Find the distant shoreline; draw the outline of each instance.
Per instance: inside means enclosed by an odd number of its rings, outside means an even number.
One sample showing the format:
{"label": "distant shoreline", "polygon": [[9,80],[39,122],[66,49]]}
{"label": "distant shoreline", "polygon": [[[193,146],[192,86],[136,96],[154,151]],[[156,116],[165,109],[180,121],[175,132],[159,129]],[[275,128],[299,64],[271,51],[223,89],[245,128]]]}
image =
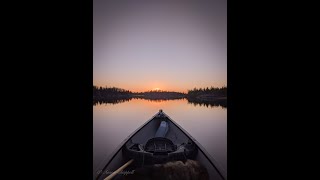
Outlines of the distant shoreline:
{"label": "distant shoreline", "polygon": [[93,100],[97,100],[114,99],[123,99],[132,98],[151,99],[180,99],[184,98],[189,99],[194,99],[204,101],[210,101],[223,100],[227,100],[227,97],[225,96],[216,96],[209,94],[204,94],[197,96],[188,96],[187,94],[181,95],[172,95],[156,94],[148,95],[142,94],[138,94],[132,93],[134,94],[120,95],[115,95],[97,96],[93,96]]}
{"label": "distant shoreline", "polygon": [[134,99],[140,99],[152,101],[168,101],[173,100],[186,99],[188,103],[195,104],[193,105],[208,106],[212,107],[216,106],[220,106],[224,108],[227,108],[227,97],[212,97],[210,98],[206,97],[206,98],[199,96],[201,97],[188,97],[186,94],[185,96],[169,97],[165,98],[165,97],[149,97],[142,95],[131,95],[129,96],[124,96],[110,97],[98,98],[100,99],[94,98],[93,101],[93,105],[102,104],[117,104],[127,102]]}
{"label": "distant shoreline", "polygon": [[188,102],[196,104],[213,106],[220,105],[227,108],[227,87],[217,88],[212,87],[210,88],[198,88],[200,89],[195,88],[192,90],[188,90],[188,93],[175,92],[156,90],[152,91],[140,92],[132,92],[128,90],[123,89],[114,87],[99,87],[93,86],[93,103],[96,104],[97,102],[104,103],[111,103],[113,104],[120,103],[134,99],[157,100],[168,100],[187,99]]}

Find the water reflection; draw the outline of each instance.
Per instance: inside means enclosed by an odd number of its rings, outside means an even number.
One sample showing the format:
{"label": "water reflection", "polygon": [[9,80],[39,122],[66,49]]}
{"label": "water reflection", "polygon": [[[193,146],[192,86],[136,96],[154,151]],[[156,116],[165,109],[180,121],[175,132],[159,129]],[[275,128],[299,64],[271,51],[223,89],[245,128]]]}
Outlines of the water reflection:
{"label": "water reflection", "polygon": [[209,101],[204,101],[194,100],[186,99],[188,100],[188,104],[193,104],[194,106],[198,106],[199,104],[200,108],[202,106],[207,107],[211,107],[211,108],[215,107],[219,107],[219,106],[223,108],[227,108],[227,100],[223,100]]}
{"label": "water reflection", "polygon": [[124,98],[122,99],[111,99],[97,100],[93,100],[93,105],[96,106],[94,105],[109,104],[116,104],[130,101],[132,98]]}
{"label": "water reflection", "polygon": [[218,103],[214,103],[210,104],[210,102],[189,101],[185,98],[176,100],[160,99],[155,100],[151,99],[135,98],[129,98],[125,99],[121,99],[104,101],[97,101],[93,107],[93,173],[104,161],[117,147],[124,139],[149,119],[157,112],[161,109],[197,140],[209,153],[213,158],[217,160],[222,167],[227,171],[227,108]]}
{"label": "water reflection", "polygon": [[160,101],[158,102],[163,101],[174,100],[185,99],[182,97],[172,97],[168,98],[158,97],[136,97],[136,99],[142,99],[150,101]]}
{"label": "water reflection", "polygon": [[205,101],[196,99],[182,98],[156,98],[138,97],[131,97],[129,98],[113,99],[97,100],[93,101],[93,105],[111,104],[115,105],[116,104],[127,102],[132,100],[133,99],[140,99],[145,100],[151,102],[160,102],[176,100],[182,99],[186,99],[188,103],[188,104],[192,104],[195,106],[205,107],[209,108],[209,107],[213,108],[214,107],[218,107],[227,108],[227,100],[225,99],[216,100],[212,101]]}

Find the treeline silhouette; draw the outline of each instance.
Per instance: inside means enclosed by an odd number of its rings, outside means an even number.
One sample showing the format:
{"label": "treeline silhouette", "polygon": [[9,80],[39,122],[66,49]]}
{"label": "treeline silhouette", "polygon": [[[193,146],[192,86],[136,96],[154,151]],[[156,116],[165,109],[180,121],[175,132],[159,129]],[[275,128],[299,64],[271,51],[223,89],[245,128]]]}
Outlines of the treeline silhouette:
{"label": "treeline silhouette", "polygon": [[165,100],[176,99],[180,99],[184,98],[186,94],[178,92],[174,92],[158,90],[152,90],[154,91],[149,91],[145,92],[142,94],[144,99],[161,99]]}
{"label": "treeline silhouette", "polygon": [[187,98],[188,102],[197,105],[210,107],[217,106],[227,107],[227,87],[223,87],[219,88],[217,87],[195,88],[190,90],[186,93],[167,91],[159,90],[152,90],[144,92],[136,92],[134,93],[130,91],[121,88],[113,87],[101,87],[93,86],[93,105],[105,103],[114,104],[130,101],[132,98],[149,100],[153,101],[155,100],[159,101],[160,100],[171,100]]}
{"label": "treeline silhouette", "polygon": [[111,87],[101,87],[93,86],[93,100],[98,101],[114,99],[127,99],[135,97],[149,99],[177,99],[184,98],[186,94],[178,92],[165,91],[159,90],[153,90],[144,92],[140,92],[134,93],[128,90],[122,89],[123,88]]}
{"label": "treeline silhouette", "polygon": [[200,89],[195,88],[192,90],[188,90],[188,97],[198,97],[202,95],[211,95],[213,97],[227,97],[227,87],[220,87],[222,88],[216,87],[212,87],[212,85],[209,89],[209,87],[203,88],[198,88]]}
{"label": "treeline silhouette", "polygon": [[227,108],[227,87],[220,87],[222,88],[214,87],[208,87],[204,88],[195,88],[192,90],[188,90],[188,93],[186,98],[190,104],[191,103],[195,105],[206,106],[214,107],[212,106],[220,106],[224,108]]}
{"label": "treeline silhouette", "polygon": [[132,92],[128,90],[123,89],[115,87],[101,87],[93,86],[93,100],[96,101],[104,101],[114,99],[126,99],[131,97],[132,96]]}

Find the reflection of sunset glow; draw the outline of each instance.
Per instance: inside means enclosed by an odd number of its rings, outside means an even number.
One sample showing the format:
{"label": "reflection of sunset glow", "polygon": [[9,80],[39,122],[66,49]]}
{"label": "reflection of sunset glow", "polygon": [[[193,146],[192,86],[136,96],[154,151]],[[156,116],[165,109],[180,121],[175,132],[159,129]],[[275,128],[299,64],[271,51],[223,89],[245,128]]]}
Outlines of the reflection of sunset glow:
{"label": "reflection of sunset glow", "polygon": [[137,109],[131,109],[127,107],[132,107],[133,103],[135,105],[151,112],[155,112],[159,111],[159,109],[169,110],[173,108],[173,109],[182,104],[186,104],[187,106],[187,101],[186,99],[172,100],[151,100],[137,99],[133,99],[125,103],[113,104],[104,104],[95,106],[97,110],[105,111],[106,107],[105,109],[106,106],[111,107],[120,107],[128,110],[129,111],[134,111]]}
{"label": "reflection of sunset glow", "polygon": [[202,107],[191,104],[185,99],[177,100],[159,101],[150,101],[142,99],[131,99],[133,100],[117,104],[104,104],[93,106],[93,136],[94,164],[96,168],[107,155],[111,154],[113,151],[125,138],[153,116],[161,109],[195,138],[200,144],[204,146],[207,151],[216,157],[222,165],[226,167],[227,151],[227,109],[223,109],[220,107],[209,108],[202,106]]}

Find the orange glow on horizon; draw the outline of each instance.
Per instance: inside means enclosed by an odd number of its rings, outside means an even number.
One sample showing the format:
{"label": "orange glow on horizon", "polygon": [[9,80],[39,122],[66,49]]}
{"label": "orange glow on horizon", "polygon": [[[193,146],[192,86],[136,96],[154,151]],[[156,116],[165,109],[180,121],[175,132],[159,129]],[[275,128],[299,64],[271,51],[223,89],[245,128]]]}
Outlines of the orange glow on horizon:
{"label": "orange glow on horizon", "polygon": [[192,83],[194,82],[187,84],[178,82],[174,83],[172,83],[165,81],[153,81],[140,83],[136,81],[121,82],[113,80],[109,81],[108,81],[104,79],[100,79],[98,80],[94,80],[93,85],[99,87],[115,87],[131,91],[131,92],[136,93],[150,91],[158,90],[165,91],[176,92],[187,93],[189,89],[190,90],[194,89],[195,88],[204,88],[213,86],[214,87],[226,87],[226,84],[222,82],[212,82],[208,81],[206,82]]}
{"label": "orange glow on horizon", "polygon": [[212,83],[211,85],[211,83],[207,85],[203,84],[204,85],[188,85],[187,88],[175,86],[170,84],[171,85],[166,85],[158,83],[151,83],[147,85],[137,84],[125,84],[125,85],[121,83],[107,83],[108,84],[113,84],[111,85],[106,85],[106,83],[100,83],[95,82],[93,85],[99,87],[115,87],[123,89],[128,90],[135,93],[142,92],[144,92],[152,90],[157,90],[166,91],[186,93],[189,91],[187,90],[191,90],[196,87],[197,88],[203,88],[208,87],[210,88],[211,86],[216,87],[220,87],[227,86],[222,84],[223,85]]}
{"label": "orange glow on horizon", "polygon": [[132,92],[144,92],[152,90],[152,91],[157,90],[166,91],[170,91],[186,93],[189,89],[193,89],[193,87],[188,89],[188,88],[186,89],[181,87],[177,87],[170,85],[166,85],[163,83],[160,84],[159,82],[152,83],[148,83],[148,85],[138,84],[133,84],[129,83],[124,85],[125,84],[119,83],[106,83],[111,85],[108,85],[107,86],[105,82],[96,82],[92,85],[94,85],[98,87],[115,87],[131,91]]}

